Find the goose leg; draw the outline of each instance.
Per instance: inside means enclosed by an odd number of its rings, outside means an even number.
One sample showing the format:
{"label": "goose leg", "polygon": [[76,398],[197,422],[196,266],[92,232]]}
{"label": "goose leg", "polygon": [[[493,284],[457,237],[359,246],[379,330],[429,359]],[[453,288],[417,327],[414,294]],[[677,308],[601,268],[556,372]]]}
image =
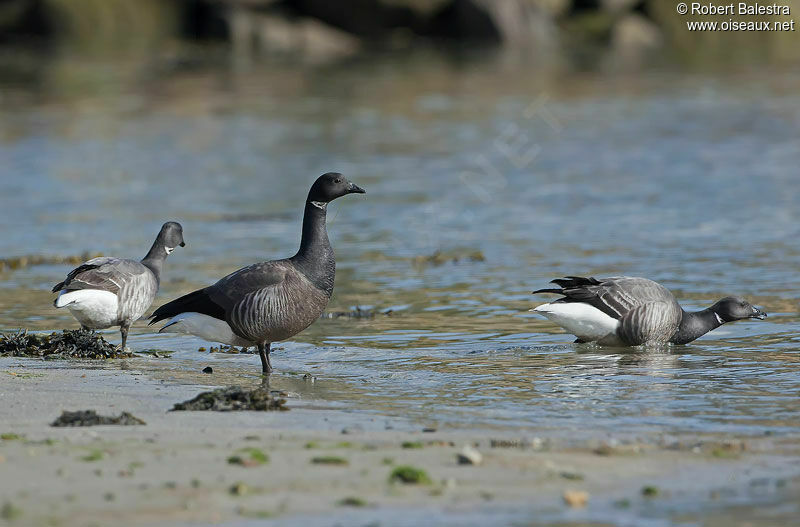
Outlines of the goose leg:
{"label": "goose leg", "polygon": [[121,350],[124,352],[126,348],[126,343],[128,334],[129,326],[123,325],[120,327],[121,337],[122,335]]}
{"label": "goose leg", "polygon": [[272,372],[272,369],[269,356],[271,343],[258,343],[258,349],[262,364],[262,374],[268,374]]}

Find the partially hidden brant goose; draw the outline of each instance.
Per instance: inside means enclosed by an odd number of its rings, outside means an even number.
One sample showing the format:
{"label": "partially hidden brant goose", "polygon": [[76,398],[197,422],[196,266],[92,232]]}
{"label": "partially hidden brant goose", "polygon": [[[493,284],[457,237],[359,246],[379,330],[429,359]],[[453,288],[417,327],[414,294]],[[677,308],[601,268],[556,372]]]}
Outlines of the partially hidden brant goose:
{"label": "partially hidden brant goose", "polygon": [[99,257],[91,259],[71,271],[64,280],[53,287],[51,292],[60,292],[53,305],[57,308],[67,308],[80,323],[83,329],[103,329],[119,325],[122,338],[121,349],[125,350],[128,332],[131,324],[140,318],[151,305],[159,288],[161,271],[166,257],[178,246],[184,247],[182,226],[176,222],[165,222],[146,256],[140,261],[110,257]]}
{"label": "partially hidden brant goose", "polygon": [[269,355],[271,343],[287,339],[305,329],[321,316],[333,292],[335,273],[335,255],[327,237],[326,224],[327,203],[346,194],[366,192],[338,173],[325,173],[316,180],[309,191],[305,206],[300,247],[297,253],[290,258],[258,263],[240,269],[224,277],[214,284],[176,299],[158,308],[153,314],[151,324],[166,319],[170,319],[160,331],[192,334],[207,340],[237,346],[258,346],[264,374],[272,371]]}
{"label": "partially hidden brant goose", "polygon": [[635,346],[649,344],[686,344],[727,322],[746,319],[763,319],[768,315],[738,297],[725,297],[708,308],[697,312],[687,312],[682,309],[671,292],[663,286],[649,279],[623,276],[600,279],[571,276],[551,281],[559,287],[540,289],[532,293],[554,293],[564,296],[551,303],[541,305],[531,310],[543,315],[577,337],[576,342],[595,342],[601,345],[618,346]]}

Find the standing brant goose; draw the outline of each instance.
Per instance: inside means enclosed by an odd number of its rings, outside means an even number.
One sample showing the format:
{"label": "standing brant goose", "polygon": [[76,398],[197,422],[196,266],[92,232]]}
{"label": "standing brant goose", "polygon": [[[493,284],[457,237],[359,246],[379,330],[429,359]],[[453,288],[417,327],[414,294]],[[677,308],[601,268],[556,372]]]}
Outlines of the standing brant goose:
{"label": "standing brant goose", "polygon": [[258,346],[264,374],[272,372],[269,355],[271,343],[287,339],[305,329],[321,316],[333,292],[335,273],[335,255],[327,237],[326,224],[327,203],[347,194],[366,192],[338,173],[326,173],[319,177],[312,186],[306,200],[300,247],[297,253],[290,258],[258,263],[240,269],[224,277],[214,284],[176,299],[158,308],[153,314],[151,324],[170,318],[169,322],[159,331],[193,334],[207,340],[237,346]]}
{"label": "standing brant goose", "polygon": [[564,296],[554,302],[530,309],[543,315],[577,337],[576,342],[596,342],[601,345],[618,346],[634,346],[648,344],[686,344],[727,322],[751,318],[763,319],[768,315],[738,297],[725,297],[708,308],[697,312],[685,312],[667,288],[649,279],[623,276],[600,279],[570,276],[562,279],[552,280],[560,287],[536,290],[532,293],[556,293]]}
{"label": "standing brant goose", "polygon": [[146,256],[140,261],[110,257],[99,257],[91,259],[71,271],[64,280],[53,287],[52,292],[60,292],[53,305],[57,308],[68,308],[72,315],[81,323],[82,329],[103,329],[119,325],[122,338],[121,349],[125,350],[128,332],[132,323],[140,318],[152,303],[159,288],[162,266],[167,256],[178,246],[184,247],[182,227],[178,222],[165,222]]}

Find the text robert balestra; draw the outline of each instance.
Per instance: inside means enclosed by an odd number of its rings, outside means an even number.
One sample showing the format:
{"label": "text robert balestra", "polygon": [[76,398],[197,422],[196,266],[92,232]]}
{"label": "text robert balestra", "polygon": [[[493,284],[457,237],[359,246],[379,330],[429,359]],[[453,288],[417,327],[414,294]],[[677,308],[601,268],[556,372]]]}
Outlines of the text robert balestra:
{"label": "text robert balestra", "polygon": [[790,15],[791,11],[790,6],[776,3],[770,4],[750,3],[744,2],[724,4],[693,2],[690,5],[689,14],[696,15]]}

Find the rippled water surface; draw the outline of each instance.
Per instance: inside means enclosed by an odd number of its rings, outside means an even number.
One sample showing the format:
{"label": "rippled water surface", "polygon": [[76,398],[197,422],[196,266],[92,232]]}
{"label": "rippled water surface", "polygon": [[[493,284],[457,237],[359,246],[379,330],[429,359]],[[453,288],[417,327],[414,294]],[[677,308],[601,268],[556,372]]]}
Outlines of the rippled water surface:
{"label": "rippled water surface", "polygon": [[[406,61],[367,60],[341,68],[190,69],[95,84],[82,77],[50,80],[38,92],[25,83],[7,83],[0,107],[0,210],[0,251],[4,256],[81,254],[85,251],[131,257],[143,257],[163,220],[182,221],[187,245],[170,256],[157,304],[211,282],[247,263],[291,255],[298,245],[303,201],[312,180],[323,171],[339,170],[367,190],[366,196],[349,196],[330,206],[329,229],[339,268],[331,310],[368,306],[380,313],[369,320],[325,319],[278,348],[272,356],[280,384],[299,371],[319,378],[298,395],[317,402],[400,415],[442,425],[536,428],[569,438],[578,430],[588,434],[714,432],[751,435],[800,433],[800,357],[798,342],[800,159],[800,76],[770,73],[592,75],[554,66],[536,72],[502,62],[425,57]],[[527,310],[546,299],[529,293],[566,274],[647,276],[669,286],[687,308],[701,308],[730,293],[744,296],[770,313],[768,320],[728,324],[691,345],[650,351],[591,348],[582,345]],[[0,273],[0,330],[77,328],[69,314],[52,309],[49,288],[71,268],[67,265],[39,265]],[[256,356],[197,353],[206,343],[191,337],[162,335],[140,322],[129,342],[135,348],[174,349],[175,373],[210,363],[244,377],[259,373]]]}

